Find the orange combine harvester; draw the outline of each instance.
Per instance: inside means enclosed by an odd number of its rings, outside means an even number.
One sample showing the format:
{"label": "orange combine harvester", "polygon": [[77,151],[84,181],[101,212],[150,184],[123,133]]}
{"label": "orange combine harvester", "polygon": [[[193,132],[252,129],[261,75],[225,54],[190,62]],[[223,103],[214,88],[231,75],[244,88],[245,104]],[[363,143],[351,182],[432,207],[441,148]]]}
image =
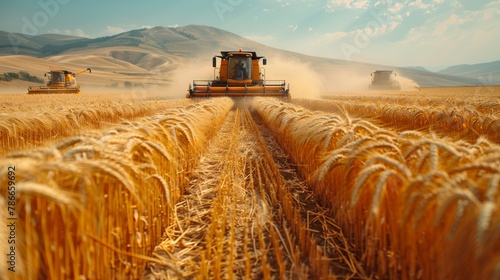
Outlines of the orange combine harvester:
{"label": "orange combine harvester", "polygon": [[51,70],[44,75],[48,78],[48,82],[46,86],[38,86],[34,87],[32,86],[28,88],[28,94],[80,94],[80,87],[76,81],[76,76],[87,71],[91,72],[91,68],[87,68],[82,70],[75,73],[65,70]]}
{"label": "orange combine harvester", "polygon": [[[250,51],[221,51],[221,55],[213,56],[214,80],[194,80],[192,87],[190,83],[187,98],[196,97],[203,97],[226,96],[233,97],[264,96],[289,97],[289,89],[284,80],[265,80],[265,69],[259,65],[262,59],[262,64],[266,66],[266,58],[262,56],[257,56],[256,52]],[[220,68],[217,68],[217,58],[221,58],[221,63]],[[219,75],[217,76],[217,69]]]}

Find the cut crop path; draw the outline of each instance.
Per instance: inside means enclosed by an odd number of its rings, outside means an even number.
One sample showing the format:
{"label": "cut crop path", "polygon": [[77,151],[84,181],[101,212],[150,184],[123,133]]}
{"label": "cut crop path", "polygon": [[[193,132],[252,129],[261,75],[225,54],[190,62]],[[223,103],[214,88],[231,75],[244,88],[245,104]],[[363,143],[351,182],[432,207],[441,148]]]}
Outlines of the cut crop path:
{"label": "cut crop path", "polygon": [[367,278],[335,222],[323,213],[327,212],[315,202],[314,195],[309,191],[269,132],[261,123],[257,125],[246,108],[242,107],[230,112],[221,128],[202,157],[197,168],[190,177],[190,183],[183,197],[175,207],[175,222],[167,229],[165,240],[155,248],[154,256],[171,263],[177,270],[150,264],[146,270],[145,279],[163,279],[200,278],[218,279],[222,278],[271,279],[334,279],[339,276],[354,279]]}

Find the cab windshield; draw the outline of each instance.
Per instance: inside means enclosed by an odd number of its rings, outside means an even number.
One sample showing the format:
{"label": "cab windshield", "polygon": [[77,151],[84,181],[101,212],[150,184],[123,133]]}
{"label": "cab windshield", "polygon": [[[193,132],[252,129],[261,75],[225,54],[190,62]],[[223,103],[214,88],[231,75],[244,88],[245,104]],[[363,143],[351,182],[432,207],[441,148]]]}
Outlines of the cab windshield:
{"label": "cab windshield", "polygon": [[234,55],[229,58],[228,78],[230,79],[239,80],[251,79],[251,57],[246,55],[245,56],[241,55]]}
{"label": "cab windshield", "polygon": [[375,72],[374,77],[373,75],[373,80],[376,81],[390,81],[392,78],[393,73],[388,71],[386,72]]}
{"label": "cab windshield", "polygon": [[64,82],[64,74],[61,72],[52,72],[52,82]]}

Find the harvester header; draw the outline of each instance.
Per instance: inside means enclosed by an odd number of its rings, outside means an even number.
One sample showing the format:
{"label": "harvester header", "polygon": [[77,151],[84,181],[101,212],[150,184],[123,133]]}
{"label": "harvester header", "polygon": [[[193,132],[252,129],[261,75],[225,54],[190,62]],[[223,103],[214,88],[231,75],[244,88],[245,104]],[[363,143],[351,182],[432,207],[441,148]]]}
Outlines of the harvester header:
{"label": "harvester header", "polygon": [[[262,56],[257,56],[256,52],[250,51],[242,51],[241,49],[237,51],[221,51],[221,55],[214,56],[212,62],[214,69],[214,80],[193,80],[193,86],[189,85],[189,92],[187,97],[191,97],[236,96],[242,97],[251,96],[268,96],[289,97],[289,89],[284,80],[265,80],[265,69],[259,65],[261,60],[263,65],[267,64],[266,58]],[[220,68],[217,67],[217,59],[221,59]]]}

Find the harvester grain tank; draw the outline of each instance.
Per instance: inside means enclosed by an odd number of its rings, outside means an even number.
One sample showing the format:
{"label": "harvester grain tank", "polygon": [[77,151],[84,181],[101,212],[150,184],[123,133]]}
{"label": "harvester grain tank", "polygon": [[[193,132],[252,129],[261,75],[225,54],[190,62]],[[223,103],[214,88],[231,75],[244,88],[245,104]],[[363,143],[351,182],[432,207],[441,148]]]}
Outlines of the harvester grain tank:
{"label": "harvester grain tank", "polygon": [[38,86],[34,87],[32,86],[28,88],[28,94],[76,94],[80,93],[80,87],[76,81],[76,76],[85,72],[91,73],[91,68],[87,68],[79,71],[75,73],[65,70],[51,70],[45,73],[45,77],[49,78],[46,86]]}
{"label": "harvester grain tank", "polygon": [[[194,80],[192,86],[190,83],[187,97],[203,97],[226,96],[234,97],[261,96],[266,96],[289,97],[289,86],[286,85],[285,80],[265,80],[265,68],[260,66],[260,60],[264,66],[267,62],[266,58],[262,56],[257,56],[256,52],[250,51],[221,51],[221,55],[214,56],[212,62],[214,69],[214,80]],[[221,59],[220,69],[217,66],[217,58]]]}
{"label": "harvester grain tank", "polygon": [[369,85],[370,89],[394,90],[400,90],[401,86],[398,80],[395,79],[396,75],[397,74],[390,70],[378,70],[372,73],[371,72],[372,80],[370,86]]}

